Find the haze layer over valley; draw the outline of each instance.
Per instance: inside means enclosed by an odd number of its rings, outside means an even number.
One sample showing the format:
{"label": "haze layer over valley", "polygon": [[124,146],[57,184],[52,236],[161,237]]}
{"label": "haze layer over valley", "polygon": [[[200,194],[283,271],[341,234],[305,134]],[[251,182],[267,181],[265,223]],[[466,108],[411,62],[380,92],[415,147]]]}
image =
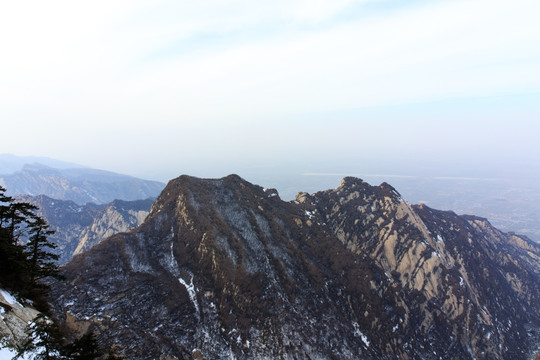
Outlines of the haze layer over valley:
{"label": "haze layer over valley", "polygon": [[[346,176],[355,176],[373,185],[385,182],[392,184],[410,204],[423,204],[439,209],[454,211],[459,214],[477,215],[489,219],[493,225],[506,232],[513,232],[528,236],[535,241],[540,242],[540,170],[535,167],[515,165],[509,168],[502,167],[497,163],[484,162],[472,167],[465,162],[451,163],[446,160],[435,161],[428,158],[412,159],[397,158],[388,160],[364,157],[344,157],[331,162],[326,158],[297,162],[287,159],[278,166],[270,166],[259,163],[232,165],[224,163],[209,169],[201,165],[186,167],[190,174],[205,177],[219,177],[228,173],[239,173],[249,180],[269,188],[276,188],[283,199],[292,200],[299,191],[315,192],[334,187]],[[152,177],[162,182],[147,181],[115,173],[92,169],[85,166],[47,158],[23,157],[0,153],[0,184],[6,187],[11,194],[45,195],[62,200],[72,200],[82,205],[86,202],[103,203],[116,199],[129,200],[152,198],[156,197],[169,179],[175,166],[171,164],[170,169],[156,170]]]}

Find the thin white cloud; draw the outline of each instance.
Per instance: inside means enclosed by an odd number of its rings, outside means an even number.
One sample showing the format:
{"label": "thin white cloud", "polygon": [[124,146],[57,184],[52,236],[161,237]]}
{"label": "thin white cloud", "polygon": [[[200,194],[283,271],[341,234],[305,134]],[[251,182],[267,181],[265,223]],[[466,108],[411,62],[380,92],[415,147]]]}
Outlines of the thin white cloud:
{"label": "thin white cloud", "polygon": [[[531,0],[464,0],[417,2],[412,6],[400,5],[391,11],[373,11],[365,17],[359,4],[373,1],[279,1],[262,3],[249,1],[101,1],[81,2],[52,0],[48,1],[17,1],[4,4],[0,16],[0,117],[8,120],[4,131],[19,132],[23,128],[36,138],[46,133],[57,140],[67,136],[78,139],[101,137],[104,127],[114,134],[125,132],[139,141],[156,128],[168,128],[170,133],[181,132],[189,135],[184,140],[193,143],[208,135],[208,129],[220,129],[222,135],[233,128],[232,138],[250,137],[257,131],[246,124],[273,121],[276,128],[299,130],[303,124],[291,128],[291,120],[304,113],[331,112],[370,106],[430,101],[438,99],[476,97],[540,91],[540,27],[537,20],[540,4]],[[50,126],[58,130],[55,134],[48,132]],[[392,9],[392,0],[383,4]],[[337,21],[345,14],[346,22]],[[277,136],[284,131],[272,131]]]}
{"label": "thin white cloud", "polygon": [[[286,2],[281,4],[281,8],[283,8],[282,16],[295,22],[312,24],[321,22],[337,14],[345,9],[349,5],[356,1],[346,0],[337,0],[333,1],[321,0],[297,0],[295,1]],[[375,1],[377,0],[365,0],[356,2],[362,2],[366,3]]]}
{"label": "thin white cloud", "polygon": [[[540,83],[539,58],[540,32],[531,10],[504,2],[490,2],[488,11],[485,2],[455,1],[402,12],[388,18],[379,18],[371,21],[339,25],[323,31],[311,32],[298,31],[291,34],[244,43],[209,54],[189,56],[162,62],[144,76],[136,78],[141,89],[162,89],[166,93],[181,99],[191,98],[195,113],[205,114],[211,107],[219,109],[221,116],[239,114],[284,113],[335,109],[421,101],[450,97],[485,96],[517,91],[537,91]],[[172,99],[166,97],[165,105]]]}

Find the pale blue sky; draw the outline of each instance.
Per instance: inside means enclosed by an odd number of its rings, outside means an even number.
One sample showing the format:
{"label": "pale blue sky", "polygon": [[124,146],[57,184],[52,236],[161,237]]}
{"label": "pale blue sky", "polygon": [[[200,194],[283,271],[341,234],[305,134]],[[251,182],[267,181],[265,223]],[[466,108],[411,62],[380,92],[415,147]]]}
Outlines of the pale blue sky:
{"label": "pale blue sky", "polygon": [[0,153],[43,156],[164,181],[183,173],[205,176],[218,176],[250,169],[298,168],[302,171],[322,171],[343,162],[339,171],[352,172],[362,160],[406,163],[425,159],[473,167],[488,163],[492,166],[534,167],[540,159],[540,15],[540,2],[529,0],[476,0],[426,1],[370,0],[209,1],[101,0],[86,2],[53,0],[4,2],[0,16],[0,116],[2,136]]}

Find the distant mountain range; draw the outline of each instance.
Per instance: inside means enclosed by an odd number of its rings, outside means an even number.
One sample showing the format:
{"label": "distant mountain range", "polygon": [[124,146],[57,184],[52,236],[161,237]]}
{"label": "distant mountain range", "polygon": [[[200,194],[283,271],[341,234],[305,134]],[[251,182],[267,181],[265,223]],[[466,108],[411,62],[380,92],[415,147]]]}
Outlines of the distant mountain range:
{"label": "distant mountain range", "polygon": [[154,181],[149,181],[106,171],[93,169],[76,164],[47,158],[30,156],[24,157],[7,154],[0,154],[0,185],[6,188],[8,195],[16,196],[18,200],[36,205],[39,209],[39,215],[43,217],[55,232],[49,239],[57,245],[56,252],[60,255],[59,264],[66,263],[75,255],[88,249],[102,240],[118,232],[124,232],[141,224],[149,212],[153,201],[166,184]]}
{"label": "distant mountain range", "polygon": [[[165,184],[42,158],[38,162],[26,163],[37,159],[0,156],[0,184],[20,200],[35,204],[56,233],[50,239],[58,245],[63,281],[52,281],[51,303],[56,316],[73,334],[94,332],[102,345],[117,345],[120,353],[131,359],[426,359],[498,359],[529,360],[540,350],[540,245],[523,236],[499,231],[483,218],[436,210],[424,205],[409,205],[391,185],[372,186],[355,177],[346,177],[337,188],[311,194],[300,192],[293,201],[282,201],[276,190],[261,188],[233,174],[221,179],[201,179],[184,175]],[[3,294],[1,319],[10,319],[8,301]]]}
{"label": "distant mountain range", "polygon": [[127,201],[121,200],[115,200],[110,203],[97,205],[92,203],[80,205],[70,200],[61,200],[53,199],[44,195],[35,196],[25,195],[19,195],[16,200],[33,204],[39,208],[38,215],[45,219],[55,233],[47,238],[58,247],[53,251],[60,256],[58,263],[63,264],[71,260],[73,256],[83,252],[105,239],[117,233],[126,232],[141,224],[149,213],[153,199]]}
{"label": "distant mountain range", "polygon": [[81,167],[65,168],[71,164],[45,159],[48,164],[59,166],[57,169],[40,163],[24,164],[27,159],[4,155],[0,160],[0,164],[6,167],[0,167],[0,185],[7,189],[7,194],[12,195],[26,194],[31,195],[45,195],[51,198],[61,200],[71,200],[78,204],[92,203],[99,204],[105,204],[117,199],[124,200],[136,200],[156,197],[164,187],[164,183],[140,179],[107,171]]}
{"label": "distant mountain range", "polygon": [[185,176],[170,181],[156,201],[143,224],[129,232],[114,235],[76,257],[61,269],[66,280],[53,283],[51,300],[58,318],[74,333],[95,332],[102,344],[118,344],[121,353],[131,359],[446,359],[531,359],[540,348],[540,246],[524,237],[500,232],[485,219],[410,205],[389,185],[371,186],[357,178],[345,178],[338,188],[312,194],[300,193],[293,202],[282,201],[275,190],[264,189],[233,175],[220,179],[201,179]]}
{"label": "distant mountain range", "polygon": [[0,174],[8,175],[16,172],[21,170],[25,165],[38,163],[52,168],[61,169],[84,168],[89,168],[79,164],[68,162],[58,160],[50,158],[37,156],[19,156],[11,154],[0,154]]}

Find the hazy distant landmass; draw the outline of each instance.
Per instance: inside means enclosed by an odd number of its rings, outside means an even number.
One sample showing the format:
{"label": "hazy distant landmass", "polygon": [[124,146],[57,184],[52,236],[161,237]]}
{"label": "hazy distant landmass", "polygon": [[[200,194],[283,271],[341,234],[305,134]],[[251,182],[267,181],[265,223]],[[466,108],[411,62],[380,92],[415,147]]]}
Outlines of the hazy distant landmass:
{"label": "hazy distant landmass", "polygon": [[89,168],[79,164],[57,160],[45,157],[35,156],[19,156],[11,154],[0,154],[0,174],[5,175],[11,174],[16,172],[22,170],[25,165],[38,163],[46,166],[58,169]]}
{"label": "hazy distant landmass", "polygon": [[418,179],[405,179],[393,181],[408,200],[414,203],[423,203],[436,208],[454,211],[459,214],[465,214],[476,215],[488,218],[493,225],[505,232],[513,232],[525,235],[538,242],[540,241],[540,187],[529,179],[513,180],[501,178],[497,179],[437,178],[422,178]]}
{"label": "hazy distant landmass", "polygon": [[289,171],[283,174],[276,172],[268,176],[261,176],[255,173],[247,174],[250,180],[278,189],[281,197],[289,200],[293,199],[299,188],[309,192],[315,192],[327,188],[335,187],[344,176],[355,176],[363,179],[374,186],[385,181],[392,184],[409,203],[416,204],[423,203],[431,207],[453,211],[461,215],[465,214],[481,216],[489,219],[492,224],[503,231],[526,235],[536,242],[540,242],[540,180],[537,174],[513,174],[509,171],[494,176],[492,171],[479,170],[468,176],[468,172],[456,170],[457,176],[451,176],[451,171],[447,169],[435,169],[428,172],[418,166],[392,173],[388,171],[388,166],[378,169],[373,165],[364,171],[314,172],[300,168],[298,172]]}
{"label": "hazy distant landmass", "polygon": [[[249,180],[278,190],[282,199],[293,200],[299,188],[309,192],[335,187],[344,176],[356,176],[375,186],[383,182],[391,183],[408,202],[415,204],[423,203],[436,208],[485,217],[501,230],[525,235],[540,243],[540,175],[533,168],[499,169],[479,167],[464,169],[459,165],[453,167],[421,161],[411,164],[398,159],[394,163],[349,159],[330,164],[325,159],[281,168],[258,167],[239,171]],[[52,198],[75,201],[80,204],[91,202],[105,204],[119,197],[124,200],[134,200],[157,196],[165,184],[158,182],[147,181],[106,171],[92,169],[76,164],[41,157],[5,155],[0,155],[0,185],[7,187],[8,193],[15,194],[46,195]],[[216,168],[198,176],[213,177],[226,173],[227,169]]]}
{"label": "hazy distant landmass", "polygon": [[54,168],[41,163],[23,164],[21,169],[11,173],[8,171],[19,167],[27,158],[17,159],[13,158],[7,162],[7,168],[0,168],[0,185],[6,188],[9,195],[25,194],[30,195],[45,195],[54,199],[74,201],[79,204],[91,203],[100,204],[108,203],[116,199],[123,200],[137,200],[157,197],[165,185],[161,182],[145,180],[112,172],[82,167],[66,168],[70,164],[61,162],[45,161],[50,164],[57,164],[61,168]]}

